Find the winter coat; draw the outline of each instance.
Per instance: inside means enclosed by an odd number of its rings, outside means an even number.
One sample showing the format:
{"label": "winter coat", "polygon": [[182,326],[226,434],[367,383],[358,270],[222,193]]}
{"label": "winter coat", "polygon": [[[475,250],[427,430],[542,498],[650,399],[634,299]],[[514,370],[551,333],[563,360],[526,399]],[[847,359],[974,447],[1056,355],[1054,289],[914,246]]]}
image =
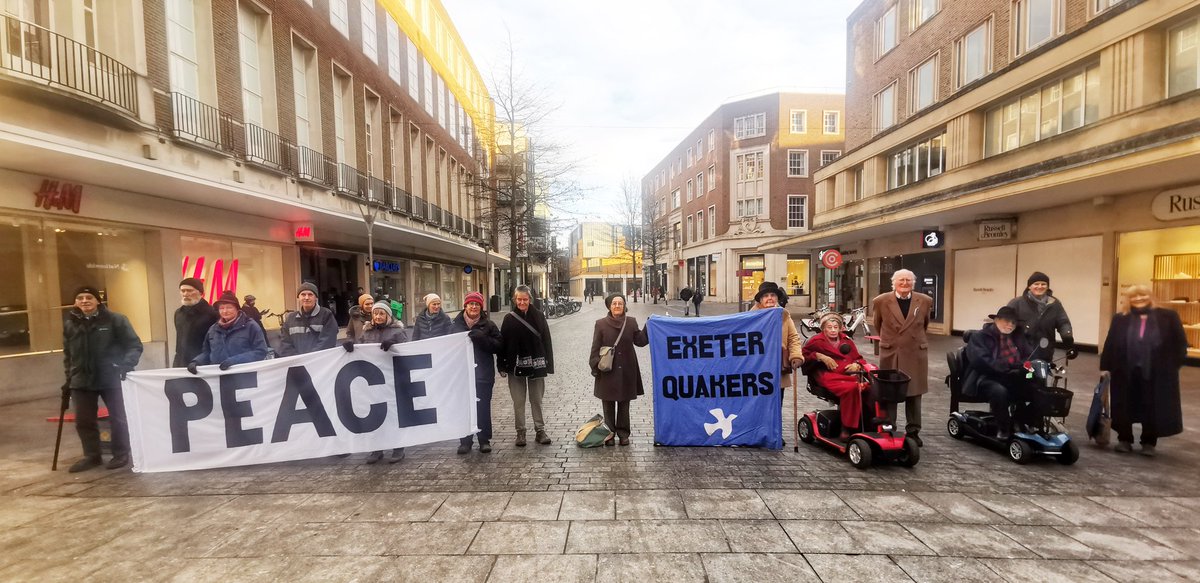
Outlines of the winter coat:
{"label": "winter coat", "polygon": [[347,328],[347,339],[356,343],[363,343],[361,337],[364,327],[371,322],[371,315],[370,311],[364,312],[360,306],[357,305],[350,308],[349,313],[349,322]]}
{"label": "winter coat", "polygon": [[1179,373],[1187,354],[1187,339],[1178,314],[1169,309],[1151,308],[1146,328],[1154,330],[1158,340],[1156,345],[1149,347],[1150,359],[1149,380],[1135,376],[1129,343],[1135,327],[1140,328],[1140,317],[1135,314],[1117,314],[1113,316],[1100,358],[1100,369],[1110,373],[1110,407],[1114,427],[1122,423],[1152,423],[1158,438],[1181,433],[1183,429],[1180,393]]}
{"label": "winter coat", "polygon": [[298,311],[288,313],[281,331],[280,349],[276,353],[282,357],[315,352],[321,350],[332,348],[336,345],[339,327],[333,312],[318,305],[308,314]]}
{"label": "winter coat", "polygon": [[[789,312],[780,308],[782,322],[781,371],[781,387],[791,387],[791,360],[804,360],[804,343]],[[756,303],[749,309],[752,311],[764,309]]]}
{"label": "winter coat", "polygon": [[174,321],[176,332],[176,351],[171,365],[176,368],[184,367],[201,353],[208,330],[218,320],[218,315],[215,309],[204,299],[200,299],[197,304],[190,306],[179,306],[174,315]]}
{"label": "winter coat", "polygon": [[265,360],[267,353],[267,346],[262,328],[243,313],[239,313],[233,323],[227,328],[222,327],[219,322],[211,326],[205,339],[202,352],[192,362],[198,365],[217,364],[241,364]]}
{"label": "winter coat", "polygon": [[242,313],[246,315],[251,320],[255,322],[260,328],[265,329],[262,323],[262,313],[255,307],[248,305],[243,305],[240,309]]}
{"label": "winter coat", "polygon": [[63,325],[63,346],[65,378],[70,389],[97,390],[119,388],[121,373],[133,370],[140,360],[143,350],[143,345],[125,315],[109,311],[106,306],[100,305],[96,314],[88,318],[77,308],[70,309]]}
{"label": "winter coat", "polygon": [[480,319],[469,330],[465,320],[465,312],[460,312],[453,320],[452,332],[467,332],[473,346],[475,363],[475,377],[477,385],[490,385],[494,384],[496,374],[495,355],[500,349],[502,344],[502,338],[500,330],[489,317],[487,312],[481,311]]}
{"label": "winter coat", "polygon": [[978,391],[978,383],[985,378],[1000,381],[1003,385],[1012,382],[1024,382],[1024,363],[1034,351],[1034,346],[1029,340],[1019,325],[1010,336],[1019,356],[1014,367],[1001,361],[999,352],[1001,339],[1001,333],[994,323],[988,323],[981,329],[970,334],[965,351],[968,370],[964,374],[962,393],[968,397],[981,397]]}
{"label": "winter coat", "polygon": [[[611,316],[606,316],[595,321],[593,337],[589,359],[589,366],[594,377],[594,396],[605,401],[630,401],[645,393],[638,359],[634,346],[648,346],[648,339],[646,331],[640,328],[635,317],[628,316],[618,319]],[[600,358],[600,347],[605,346],[614,346],[615,342],[615,347],[611,371],[603,372],[598,369]],[[624,332],[620,330],[624,319]]]}
{"label": "winter coat", "polygon": [[372,322],[367,324],[361,333],[357,342],[361,344],[372,343],[382,344],[388,342],[395,344],[409,342],[409,337],[408,332],[401,323],[392,318],[390,321],[382,325],[377,325]]}
{"label": "winter coat", "polygon": [[912,293],[908,318],[903,317],[895,292],[889,291],[874,298],[871,303],[873,326],[880,338],[880,369],[898,369],[910,377],[907,396],[912,397],[928,393],[928,341],[926,335],[934,302],[930,296],[916,292]]}
{"label": "winter coat", "polygon": [[436,314],[432,314],[426,309],[415,318],[413,326],[412,341],[443,336],[451,333],[452,322],[443,309]]}
{"label": "winter coat", "polygon": [[[1021,296],[1013,299],[1007,305],[1017,311],[1017,320],[1019,327],[1023,329],[1025,336],[1035,349],[1031,359],[1053,360],[1056,330],[1066,348],[1071,348],[1074,344],[1073,333],[1071,323],[1061,302],[1047,292],[1046,296],[1047,304],[1044,310],[1039,314],[1039,304],[1029,296],[1029,291]],[[1049,339],[1049,345],[1045,348],[1038,347],[1039,341],[1043,338]]]}
{"label": "winter coat", "polygon": [[[498,355],[498,371],[520,377],[541,378],[554,373],[554,361],[551,336],[545,316],[531,305],[523,314],[518,308],[506,315],[501,326],[502,345]],[[521,322],[523,321],[536,330],[536,334]]]}
{"label": "winter coat", "polygon": [[[812,374],[819,385],[828,386],[823,380],[829,378],[857,378],[846,372],[846,367],[852,364],[857,364],[861,367],[865,366],[866,362],[853,341],[846,334],[842,333],[836,342],[828,339],[824,334],[820,333],[808,339],[803,346],[803,357],[806,362],[815,361],[812,366]],[[819,362],[817,355],[822,355],[830,357],[837,363],[837,367],[831,370]],[[850,351],[846,354],[842,354],[839,347],[843,345],[849,345]]]}

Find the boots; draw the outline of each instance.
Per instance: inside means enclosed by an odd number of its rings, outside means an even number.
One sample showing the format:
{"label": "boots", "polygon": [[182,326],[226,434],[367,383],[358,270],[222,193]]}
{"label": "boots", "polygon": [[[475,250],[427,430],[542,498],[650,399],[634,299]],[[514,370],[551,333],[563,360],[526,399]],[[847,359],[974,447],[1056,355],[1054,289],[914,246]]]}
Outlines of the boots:
{"label": "boots", "polygon": [[535,436],[535,440],[538,444],[547,445],[552,443],[551,439],[547,435],[544,430],[537,430]]}
{"label": "boots", "polygon": [[470,452],[472,448],[472,440],[460,440],[460,443],[457,449],[457,454],[466,454]]}
{"label": "boots", "polygon": [[384,456],[384,451],[375,451],[368,455],[365,461],[366,464],[371,465],[375,464],[382,460]]}
{"label": "boots", "polygon": [[515,444],[518,447],[522,447],[526,446],[526,431],[518,431],[517,434]]}

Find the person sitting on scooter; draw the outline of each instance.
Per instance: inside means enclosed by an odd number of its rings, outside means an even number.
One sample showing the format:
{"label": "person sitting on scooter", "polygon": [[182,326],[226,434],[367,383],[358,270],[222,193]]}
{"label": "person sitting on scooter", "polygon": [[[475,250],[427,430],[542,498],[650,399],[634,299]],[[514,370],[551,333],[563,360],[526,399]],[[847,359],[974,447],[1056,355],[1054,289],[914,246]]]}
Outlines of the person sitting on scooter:
{"label": "person sitting on scooter", "polygon": [[814,381],[839,397],[839,407],[842,429],[839,438],[844,441],[859,430],[861,424],[863,403],[862,392],[865,387],[855,373],[864,370],[866,362],[851,339],[843,333],[842,317],[836,313],[827,313],[820,318],[819,325],[822,334],[813,336],[803,345],[803,356],[806,361],[818,360],[823,366],[814,368]]}
{"label": "person sitting on scooter", "polygon": [[1024,362],[1033,352],[1032,346],[1018,325],[1017,311],[1005,305],[988,317],[993,321],[970,336],[966,350],[969,370],[964,381],[963,394],[970,397],[987,398],[997,425],[997,439],[1007,440],[1012,434],[1012,418],[1009,410],[1011,405],[1023,403],[1027,400],[1030,385],[1025,376]]}

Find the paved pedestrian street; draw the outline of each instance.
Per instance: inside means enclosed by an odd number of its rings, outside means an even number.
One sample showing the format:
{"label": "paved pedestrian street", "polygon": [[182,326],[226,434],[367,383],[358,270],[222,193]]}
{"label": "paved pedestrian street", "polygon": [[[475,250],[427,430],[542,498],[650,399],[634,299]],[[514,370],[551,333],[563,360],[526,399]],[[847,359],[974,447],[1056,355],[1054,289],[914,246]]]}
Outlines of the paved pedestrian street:
{"label": "paved pedestrian street", "polygon": [[[650,394],[634,402],[632,446],[577,449],[570,440],[579,424],[600,411],[586,366],[593,321],[605,313],[599,300],[579,313],[552,321],[557,372],[547,384],[547,418],[553,445],[514,447],[511,402],[501,383],[494,398],[495,452],[455,455],[456,441],[413,447],[401,464],[364,465],[364,455],[229,469],[152,474],[100,469],[69,475],[64,467],[79,456],[78,440],[69,426],[64,436],[64,464],[57,473],[49,470],[55,426],[44,419],[55,413],[57,397],[0,409],[0,581],[515,581],[889,581],[1200,581],[1200,437],[1194,427],[1200,415],[1200,370],[1183,371],[1186,433],[1162,440],[1157,459],[1083,446],[1079,463],[1069,467],[1044,459],[1019,467],[1002,453],[951,439],[944,430],[949,396],[943,384],[945,351],[962,344],[958,337],[937,337],[931,347],[932,393],[925,398],[922,459],[917,467],[879,466],[862,472],[824,448],[805,444],[793,453],[791,394],[785,399],[785,449],[654,447]],[[1076,392],[1069,424],[1074,438],[1086,443],[1082,425],[1098,373],[1096,354],[1084,354],[1070,365],[1071,386]],[[661,305],[632,304],[633,316],[665,312]],[[801,388],[801,410],[820,405]],[[705,313],[731,312],[733,306],[704,304]],[[649,393],[649,356],[640,354]]]}

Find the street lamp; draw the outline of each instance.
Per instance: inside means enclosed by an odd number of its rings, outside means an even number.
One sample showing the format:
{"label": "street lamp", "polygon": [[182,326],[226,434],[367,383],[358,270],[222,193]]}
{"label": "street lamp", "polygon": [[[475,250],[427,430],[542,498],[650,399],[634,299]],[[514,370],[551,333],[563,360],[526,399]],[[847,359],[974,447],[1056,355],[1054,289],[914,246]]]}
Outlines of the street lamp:
{"label": "street lamp", "polygon": [[375,203],[372,189],[368,187],[364,190],[361,186],[359,190],[360,198],[358,204],[367,230],[368,248],[368,293],[374,294],[375,290],[374,275],[375,267],[373,249],[373,229],[375,221],[380,209]]}

